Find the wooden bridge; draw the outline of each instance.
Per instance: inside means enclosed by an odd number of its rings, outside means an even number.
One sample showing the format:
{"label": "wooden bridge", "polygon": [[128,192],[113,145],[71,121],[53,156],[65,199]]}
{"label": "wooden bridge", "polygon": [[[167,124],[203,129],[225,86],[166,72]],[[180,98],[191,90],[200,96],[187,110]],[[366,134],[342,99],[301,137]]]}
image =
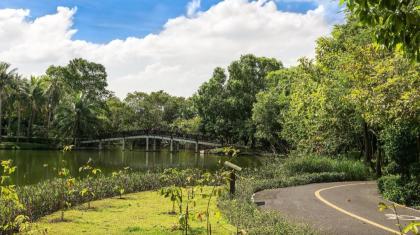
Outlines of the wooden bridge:
{"label": "wooden bridge", "polygon": [[146,139],[146,151],[150,151],[149,144],[150,140],[153,140],[152,150],[156,152],[156,140],[164,140],[169,142],[170,151],[173,152],[174,150],[174,142],[178,142],[178,147],[180,143],[189,143],[195,145],[195,151],[198,152],[200,144],[202,146],[219,147],[223,145],[215,140],[203,135],[189,134],[177,132],[172,132],[152,130],[137,130],[133,131],[126,131],[102,134],[95,138],[91,139],[83,140],[79,141],[79,144],[88,144],[97,143],[99,150],[103,148],[102,144],[108,142],[120,142],[122,145],[122,149],[125,150],[126,146],[126,142],[141,139]]}

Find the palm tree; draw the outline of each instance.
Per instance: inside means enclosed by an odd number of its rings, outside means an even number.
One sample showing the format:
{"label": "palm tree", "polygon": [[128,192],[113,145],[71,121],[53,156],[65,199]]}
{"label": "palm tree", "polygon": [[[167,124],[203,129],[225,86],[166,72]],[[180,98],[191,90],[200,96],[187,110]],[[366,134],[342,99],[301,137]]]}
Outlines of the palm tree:
{"label": "palm tree", "polygon": [[29,104],[29,85],[26,79],[23,79],[19,77],[16,80],[15,84],[14,101],[16,107],[15,109],[17,113],[17,125],[16,136],[20,136],[22,135],[21,131],[21,127],[22,113],[25,109],[25,104]]}
{"label": "palm tree", "polygon": [[62,96],[66,91],[65,89],[65,85],[63,81],[60,77],[48,75],[44,77],[43,78],[44,94],[43,94],[46,98],[47,99],[46,106],[47,111],[46,116],[46,126],[47,134],[49,134],[49,132],[53,116],[53,113],[59,102]]}
{"label": "palm tree", "polygon": [[44,92],[42,86],[42,78],[40,77],[36,77],[32,76],[29,81],[28,94],[29,103],[30,107],[30,113],[29,120],[27,128],[27,136],[30,137],[32,136],[32,132],[33,124],[36,119],[37,112],[41,111],[42,104],[44,103],[44,95],[43,97]]}
{"label": "palm tree", "polygon": [[2,136],[2,118],[3,120],[2,105],[3,97],[5,94],[6,87],[8,86],[15,76],[16,74],[16,69],[12,69],[10,68],[10,64],[4,62],[0,62],[0,140]]}
{"label": "palm tree", "polygon": [[73,139],[73,143],[77,144],[76,140],[80,137],[85,134],[92,134],[96,133],[101,122],[100,117],[101,112],[103,111],[100,104],[94,100],[88,98],[85,94],[78,92],[80,93],[71,94],[64,98],[64,101],[59,105],[57,109],[57,113],[55,118],[56,122],[56,126],[58,130],[61,135],[67,137],[71,136]]}

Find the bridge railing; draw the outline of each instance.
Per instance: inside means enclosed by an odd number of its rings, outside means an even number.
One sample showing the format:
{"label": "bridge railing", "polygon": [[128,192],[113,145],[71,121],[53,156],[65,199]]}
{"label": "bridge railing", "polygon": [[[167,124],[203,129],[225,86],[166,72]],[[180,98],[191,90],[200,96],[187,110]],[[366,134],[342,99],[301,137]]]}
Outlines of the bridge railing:
{"label": "bridge railing", "polygon": [[102,139],[117,138],[121,138],[133,136],[149,135],[166,136],[164,137],[180,138],[194,140],[198,141],[202,141],[218,143],[219,141],[216,139],[209,136],[200,134],[188,133],[177,131],[155,130],[126,130],[128,131],[109,132],[101,133],[95,137],[89,139]]}

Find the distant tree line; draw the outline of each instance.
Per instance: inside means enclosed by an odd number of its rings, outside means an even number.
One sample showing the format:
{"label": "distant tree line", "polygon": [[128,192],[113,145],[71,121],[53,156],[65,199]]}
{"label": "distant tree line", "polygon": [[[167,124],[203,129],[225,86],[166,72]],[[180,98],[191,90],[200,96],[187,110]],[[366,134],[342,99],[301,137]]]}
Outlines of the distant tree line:
{"label": "distant tree line", "polygon": [[17,73],[10,65],[4,62],[0,62],[0,136],[51,137],[62,139],[68,142],[73,142],[79,138],[89,138],[104,132],[112,132],[125,130],[154,129],[175,130],[194,133],[198,131],[199,118],[194,115],[190,99],[172,96],[162,91],[154,92],[148,94],[141,92],[129,93],[125,99],[121,100],[107,89],[107,74],[104,66],[78,58],[70,61],[67,66],[50,66],[44,75],[25,78]]}

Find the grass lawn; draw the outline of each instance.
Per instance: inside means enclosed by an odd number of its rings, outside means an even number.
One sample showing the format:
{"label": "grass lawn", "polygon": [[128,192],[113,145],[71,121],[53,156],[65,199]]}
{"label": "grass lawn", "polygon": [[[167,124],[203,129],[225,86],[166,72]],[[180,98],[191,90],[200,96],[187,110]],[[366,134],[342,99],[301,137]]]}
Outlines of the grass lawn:
{"label": "grass lawn", "polygon": [[[124,195],[122,200],[117,197],[91,202],[92,209],[86,210],[87,205],[85,204],[72,209],[65,212],[65,222],[58,222],[61,212],[57,212],[42,218],[35,223],[32,228],[40,233],[46,230],[48,234],[183,234],[178,228],[178,215],[169,213],[172,209],[172,203],[169,199],[159,195],[158,191],[147,191],[138,193]],[[225,218],[220,218],[216,221],[214,213],[219,211],[216,204],[218,197],[213,197],[210,207],[210,215],[213,234],[235,234],[236,228],[226,222]],[[206,234],[206,220],[201,221],[194,219],[191,223],[192,232],[188,234]],[[192,210],[196,213],[205,211],[207,203],[207,199],[197,196],[196,207]],[[207,186],[204,190],[211,190]]]}

